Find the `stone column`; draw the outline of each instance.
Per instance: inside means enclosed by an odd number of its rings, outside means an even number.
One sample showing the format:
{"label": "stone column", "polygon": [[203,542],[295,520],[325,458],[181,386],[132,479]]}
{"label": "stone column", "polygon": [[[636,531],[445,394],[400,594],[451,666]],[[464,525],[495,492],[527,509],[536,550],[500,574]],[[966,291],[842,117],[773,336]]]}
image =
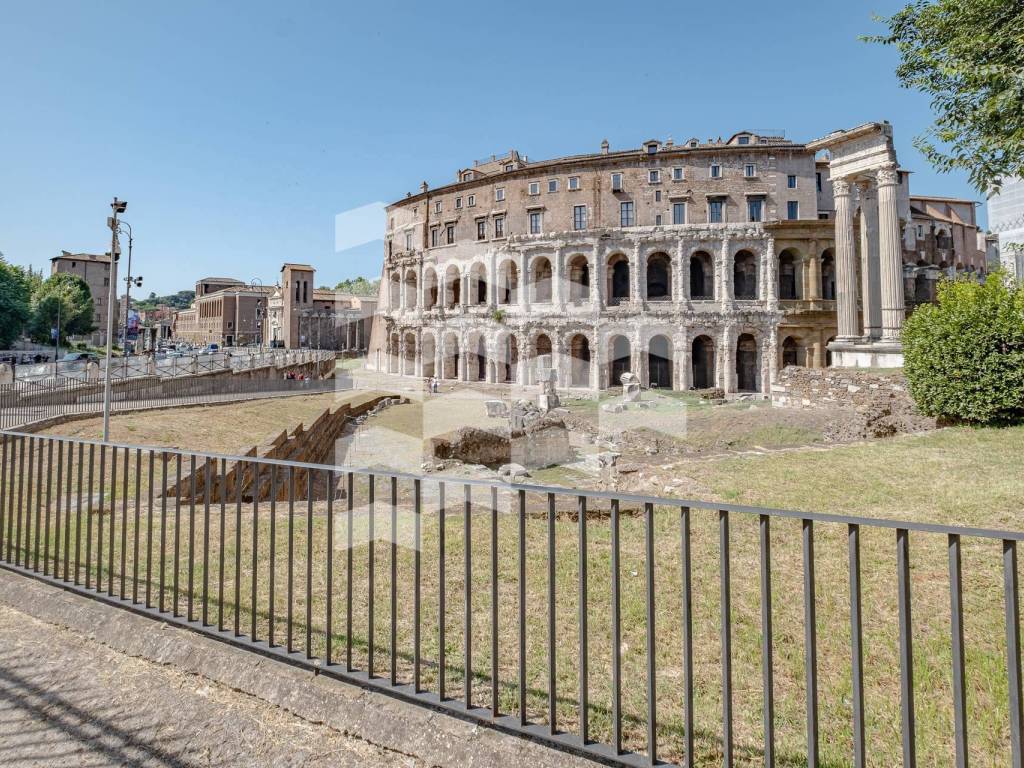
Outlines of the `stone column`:
{"label": "stone column", "polygon": [[851,202],[850,198],[851,184],[847,179],[833,179],[835,214],[837,300],[837,317],[838,331],[837,340],[854,341],[859,337],[858,322],[855,257]]}
{"label": "stone column", "polygon": [[527,311],[529,306],[529,267],[528,269],[529,261],[525,254],[522,254],[520,260],[520,268],[518,277],[517,294],[519,308],[524,315]]}
{"label": "stone column", "polygon": [[605,265],[606,255],[604,249],[598,244],[594,250],[594,254],[593,267],[591,277],[591,302],[596,317],[606,306],[606,263]]}
{"label": "stone column", "polygon": [[777,329],[773,327],[768,331],[767,342],[763,354],[767,356],[767,366],[762,366],[762,370],[767,369],[767,376],[762,382],[762,392],[768,395],[771,395],[771,385],[776,382],[778,375],[778,366],[779,362],[778,347],[778,334]]}
{"label": "stone column", "polygon": [[552,268],[552,302],[557,311],[563,312],[565,308],[564,271],[564,253],[562,249],[558,249],[554,254]]}
{"label": "stone column", "polygon": [[675,389],[685,391],[689,389],[691,384],[691,375],[690,348],[685,335],[677,335],[673,340],[674,357],[676,361],[674,365],[674,369]]}
{"label": "stone column", "polygon": [[821,297],[821,264],[820,255],[818,252],[817,241],[812,240],[809,245],[810,250],[809,255],[806,261],[806,290],[804,294],[804,298],[810,300],[819,300]]}
{"label": "stone column", "polygon": [[874,185],[869,181],[859,185],[861,204],[861,229],[860,233],[861,253],[861,277],[862,317],[865,336],[867,340],[880,338],[881,333],[880,278],[878,226],[878,194]]}
{"label": "stone column", "polygon": [[765,259],[765,280],[764,278],[767,306],[770,309],[777,309],[779,300],[777,286],[778,261],[775,252],[775,243],[774,238],[770,237],[766,240]]}
{"label": "stone column", "polygon": [[905,315],[903,282],[902,247],[896,197],[898,176],[896,167],[886,167],[877,172],[881,314],[881,337],[883,341],[896,342],[900,340]]}
{"label": "stone column", "polygon": [[398,283],[399,287],[399,309],[402,313],[407,309],[406,294],[406,285],[404,272],[399,269],[399,279]]}
{"label": "stone column", "polygon": [[733,299],[733,268],[730,257],[730,244],[728,236],[723,236],[720,252],[719,260],[719,281],[720,289],[718,293],[719,297],[719,303],[723,311],[727,310],[732,307]]}
{"label": "stone column", "polygon": [[641,247],[638,243],[634,247],[630,261],[630,301],[639,304],[646,298],[645,291],[641,291],[641,279],[640,279],[642,267],[641,260]]}
{"label": "stone column", "polygon": [[717,380],[720,387],[727,393],[735,392],[735,385],[734,354],[731,329],[725,326],[721,333],[719,343],[719,352],[716,356],[718,371]]}
{"label": "stone column", "polygon": [[673,274],[675,286],[673,292],[673,300],[677,305],[689,298],[689,289],[688,270],[686,269],[685,248],[685,242],[680,238],[676,251],[675,264],[673,270]]}

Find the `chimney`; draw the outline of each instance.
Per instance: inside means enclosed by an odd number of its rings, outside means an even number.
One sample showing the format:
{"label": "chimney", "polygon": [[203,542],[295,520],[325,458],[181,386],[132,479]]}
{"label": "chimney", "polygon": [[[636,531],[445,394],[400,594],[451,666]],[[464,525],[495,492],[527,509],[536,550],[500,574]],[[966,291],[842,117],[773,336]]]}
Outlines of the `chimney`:
{"label": "chimney", "polygon": [[420,186],[420,189],[421,193],[426,193],[428,189],[428,185],[426,181],[423,181]]}
{"label": "chimney", "polygon": [[605,155],[609,153],[609,143],[607,139],[604,139],[601,143],[601,154],[605,154]]}

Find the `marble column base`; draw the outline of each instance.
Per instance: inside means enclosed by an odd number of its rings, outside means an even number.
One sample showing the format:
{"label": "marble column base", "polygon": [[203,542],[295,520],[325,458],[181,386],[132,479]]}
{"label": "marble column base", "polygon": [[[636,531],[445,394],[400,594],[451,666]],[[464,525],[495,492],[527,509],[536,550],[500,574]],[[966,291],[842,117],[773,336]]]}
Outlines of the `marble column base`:
{"label": "marble column base", "polygon": [[828,344],[828,350],[832,353],[832,367],[867,368],[903,368],[904,360],[902,346],[899,342],[850,340],[837,339]]}

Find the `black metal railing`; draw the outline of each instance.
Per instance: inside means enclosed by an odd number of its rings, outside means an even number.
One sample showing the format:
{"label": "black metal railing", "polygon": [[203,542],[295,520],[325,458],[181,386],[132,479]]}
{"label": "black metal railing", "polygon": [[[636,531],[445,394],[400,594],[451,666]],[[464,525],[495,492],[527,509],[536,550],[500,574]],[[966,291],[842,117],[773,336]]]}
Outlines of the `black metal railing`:
{"label": "black metal railing", "polygon": [[0,437],[0,558],[3,567],[293,664],[614,764],[916,765],[1021,764],[1022,699],[1017,547],[1024,533],[453,478],[202,453],[7,432]]}
{"label": "black metal railing", "polygon": [[[349,383],[340,379],[247,378],[240,376],[225,378],[192,376],[176,378],[132,378],[118,380],[112,384],[111,412],[121,412],[156,407],[208,403],[291,394],[326,392],[346,387]],[[64,378],[41,382],[17,381],[0,385],[0,429],[14,429],[61,416],[102,412],[104,385],[102,381],[90,383]]]}

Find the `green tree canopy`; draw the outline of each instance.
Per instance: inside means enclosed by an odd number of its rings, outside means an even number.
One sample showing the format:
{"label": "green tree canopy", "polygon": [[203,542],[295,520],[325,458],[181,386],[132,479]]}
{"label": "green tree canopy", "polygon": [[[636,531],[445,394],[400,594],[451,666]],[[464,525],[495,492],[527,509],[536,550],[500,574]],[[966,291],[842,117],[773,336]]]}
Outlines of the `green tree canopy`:
{"label": "green tree canopy", "polygon": [[94,306],[89,287],[80,277],[67,273],[56,273],[43,281],[33,296],[32,314],[28,326],[29,336],[38,343],[49,343],[51,339],[51,328],[57,327],[58,305],[60,310],[61,341],[70,336],[90,333],[95,327],[93,320]]}
{"label": "green tree canopy", "polygon": [[915,0],[891,17],[881,19],[889,28],[888,34],[864,38],[869,41],[895,46],[902,58],[896,72],[903,86],[929,94],[936,119],[927,132],[915,138],[915,145],[939,171],[966,170],[973,185],[982,193],[997,190],[1002,178],[1024,175],[1024,1],[1010,0]]}
{"label": "green tree canopy", "polygon": [[21,333],[31,314],[30,292],[30,282],[24,271],[19,267],[7,263],[0,254],[0,349],[8,349]]}
{"label": "green tree canopy", "polygon": [[370,280],[361,276],[355,278],[343,280],[336,285],[334,289],[357,296],[376,296],[379,288],[379,280]]}

